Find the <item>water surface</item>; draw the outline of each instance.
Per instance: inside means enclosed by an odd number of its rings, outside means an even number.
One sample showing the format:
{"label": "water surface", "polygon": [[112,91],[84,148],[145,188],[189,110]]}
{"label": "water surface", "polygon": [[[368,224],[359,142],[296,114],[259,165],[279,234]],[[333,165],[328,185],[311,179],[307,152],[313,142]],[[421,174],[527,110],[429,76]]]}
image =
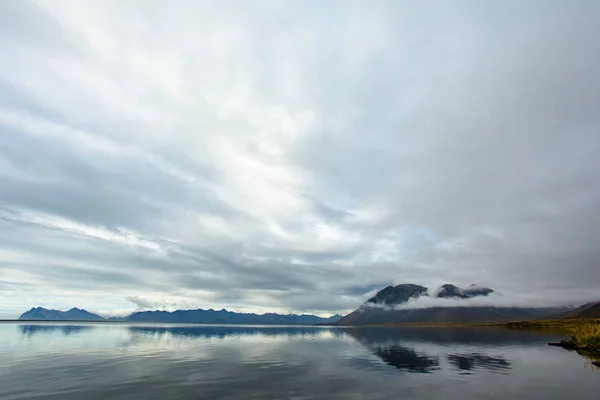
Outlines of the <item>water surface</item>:
{"label": "water surface", "polygon": [[351,328],[169,325],[0,323],[0,398],[4,400],[19,399],[315,399],[508,399],[596,399],[600,390],[600,371],[575,353],[547,346],[547,342],[559,339],[556,335],[535,332],[503,330],[492,328]]}

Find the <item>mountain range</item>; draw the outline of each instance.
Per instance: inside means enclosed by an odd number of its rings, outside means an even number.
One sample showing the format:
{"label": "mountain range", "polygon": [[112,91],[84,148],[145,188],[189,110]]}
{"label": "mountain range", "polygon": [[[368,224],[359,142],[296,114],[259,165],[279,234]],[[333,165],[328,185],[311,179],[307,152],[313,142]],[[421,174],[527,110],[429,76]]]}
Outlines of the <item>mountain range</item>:
{"label": "mountain range", "polygon": [[44,320],[67,321],[103,321],[105,318],[82,309],[76,308],[72,308],[67,311],[51,310],[40,307],[36,307],[24,313],[20,316],[19,320]]}
{"label": "mountain range", "polygon": [[600,302],[592,302],[583,305],[576,309],[566,313],[563,317],[568,319],[581,318],[600,318]]}
{"label": "mountain range", "polygon": [[230,324],[285,325],[301,325],[334,324],[343,316],[336,315],[326,318],[308,314],[297,315],[293,314],[279,314],[273,313],[261,314],[232,312],[224,309],[217,311],[212,309],[206,310],[201,309],[191,310],[179,310],[171,312],[165,311],[149,311],[137,312],[122,318],[113,317],[109,318],[104,318],[96,314],[77,308],[73,308],[67,311],[51,310],[40,307],[36,307],[22,314],[18,320],[55,321],[114,321],[137,322],[172,323]]}
{"label": "mountain range", "polygon": [[[542,319],[589,318],[600,318],[600,302],[592,302],[579,307],[513,307],[471,306],[466,303],[457,307],[457,301],[489,296],[495,291],[491,288],[474,285],[463,288],[450,284],[446,284],[434,290],[415,284],[402,284],[383,288],[365,302],[356,310],[345,316],[335,315],[327,318],[306,314],[301,315],[268,313],[264,314],[238,313],[226,310],[204,309],[168,311],[141,311],[122,318],[113,317],[105,318],[76,307],[67,311],[49,310],[41,307],[33,308],[20,316],[19,320],[72,321],[114,321],[160,323],[273,325],[334,325],[349,326],[412,323],[472,323],[518,321]],[[410,307],[410,302],[421,297],[454,300],[446,306],[436,301],[436,306],[425,308]]]}
{"label": "mountain range", "polygon": [[590,303],[577,311],[572,308],[562,307],[505,307],[456,305],[455,301],[451,306],[438,306],[426,308],[409,308],[409,302],[420,297],[428,297],[446,299],[463,300],[491,295],[495,291],[490,288],[473,285],[463,289],[451,284],[446,284],[435,290],[431,291],[423,286],[412,284],[401,284],[396,286],[389,286],[379,291],[356,310],[340,319],[337,325],[367,325],[413,323],[457,323],[498,322],[547,318],[583,318],[600,317],[600,303]]}
{"label": "mountain range", "polygon": [[326,318],[308,314],[297,315],[295,314],[285,314],[268,313],[264,314],[244,313],[239,313],[228,311],[224,309],[218,311],[210,309],[208,310],[196,309],[198,310],[179,310],[171,312],[165,311],[152,311],[136,312],[125,318],[125,321],[132,322],[151,322],[174,323],[193,323],[216,324],[234,324],[299,325],[332,324],[337,322],[342,316],[336,315]]}

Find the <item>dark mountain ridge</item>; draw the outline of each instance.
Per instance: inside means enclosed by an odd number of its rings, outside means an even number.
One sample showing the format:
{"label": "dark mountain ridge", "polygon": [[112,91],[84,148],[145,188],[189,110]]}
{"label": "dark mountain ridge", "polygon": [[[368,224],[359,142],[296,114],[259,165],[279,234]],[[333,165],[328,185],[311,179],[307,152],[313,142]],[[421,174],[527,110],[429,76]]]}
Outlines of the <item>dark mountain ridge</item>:
{"label": "dark mountain ridge", "polygon": [[396,286],[389,286],[379,291],[372,297],[365,302],[365,305],[376,305],[391,306],[403,304],[409,301],[423,296],[427,296],[435,298],[449,298],[466,299],[481,296],[487,296],[495,290],[485,287],[481,287],[474,284],[464,289],[451,284],[445,284],[430,294],[430,290],[424,286],[413,284],[400,284]]}
{"label": "dark mountain ridge", "polygon": [[146,311],[133,313],[124,320],[130,322],[151,322],[194,323],[217,324],[241,324],[290,325],[306,325],[336,323],[342,316],[336,315],[326,318],[319,317],[314,315],[304,314],[301,315],[291,314],[286,315],[273,313],[260,314],[250,313],[239,313],[228,311],[224,309],[218,311],[211,309],[207,310],[199,309],[194,310],[179,310],[171,312],[165,311]]}
{"label": "dark mountain ridge", "polygon": [[584,305],[570,312],[564,317],[569,319],[578,318],[600,318],[600,302],[591,302]]}
{"label": "dark mountain ridge", "polygon": [[306,314],[299,315],[293,314],[284,315],[273,313],[260,314],[248,313],[237,313],[223,309],[218,311],[212,309],[206,310],[201,309],[191,310],[179,310],[171,312],[165,311],[148,311],[136,312],[126,317],[121,318],[115,317],[105,318],[82,309],[74,308],[67,311],[49,310],[38,306],[22,314],[18,320],[43,321],[104,321],[109,322],[113,321],[136,322],[176,323],[223,324],[290,325],[335,324],[342,316],[337,314],[327,318]]}
{"label": "dark mountain ridge", "polygon": [[24,313],[19,318],[19,320],[43,320],[66,321],[103,321],[104,318],[96,314],[91,313],[85,310],[77,308],[72,308],[67,311],[51,310],[40,307],[35,307]]}
{"label": "dark mountain ridge", "polygon": [[426,294],[428,290],[427,288],[419,285],[409,284],[403,284],[395,286],[389,286],[379,291],[365,303],[392,306],[392,305],[401,304],[406,302],[413,298],[417,298]]}
{"label": "dark mountain ridge", "polygon": [[464,299],[476,297],[481,296],[488,296],[489,294],[494,292],[494,290],[486,287],[479,287],[474,284],[465,289],[462,289],[454,285],[450,284],[445,284],[435,293],[434,297],[441,298],[457,298]]}

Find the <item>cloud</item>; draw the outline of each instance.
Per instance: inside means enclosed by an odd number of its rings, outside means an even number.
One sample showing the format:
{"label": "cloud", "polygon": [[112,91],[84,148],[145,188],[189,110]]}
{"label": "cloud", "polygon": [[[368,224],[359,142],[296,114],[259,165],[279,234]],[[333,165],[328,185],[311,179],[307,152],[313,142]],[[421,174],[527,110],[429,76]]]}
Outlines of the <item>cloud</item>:
{"label": "cloud", "polygon": [[487,296],[477,297],[464,299],[440,298],[425,296],[411,299],[407,302],[399,305],[389,306],[372,303],[364,303],[359,309],[376,308],[382,308],[388,310],[397,310],[420,309],[436,307],[516,307],[535,308],[552,307],[577,306],[592,301],[597,301],[597,292],[589,290],[581,293],[577,296],[570,294],[567,296],[551,296],[543,297],[536,294],[531,294],[525,293],[513,295],[508,295],[496,292],[492,293]]}
{"label": "cloud", "polygon": [[137,296],[127,296],[126,299],[127,300],[135,304],[138,308],[143,309],[152,309],[157,307],[157,306],[156,302],[153,302],[146,299],[141,298]]}
{"label": "cloud", "polygon": [[0,4],[0,251],[3,301],[0,316],[16,316],[33,305],[111,310],[132,307],[127,297],[232,310],[329,313],[353,310],[379,285],[408,282],[427,285],[483,283],[513,297],[526,292],[533,302],[549,298],[574,301],[598,289],[600,274],[598,249],[600,190],[598,173],[600,77],[597,73],[600,6],[594,1],[494,4],[457,1],[452,4],[334,2],[326,4],[249,2],[247,7],[184,1],[176,8],[158,2],[98,3],[30,1]]}

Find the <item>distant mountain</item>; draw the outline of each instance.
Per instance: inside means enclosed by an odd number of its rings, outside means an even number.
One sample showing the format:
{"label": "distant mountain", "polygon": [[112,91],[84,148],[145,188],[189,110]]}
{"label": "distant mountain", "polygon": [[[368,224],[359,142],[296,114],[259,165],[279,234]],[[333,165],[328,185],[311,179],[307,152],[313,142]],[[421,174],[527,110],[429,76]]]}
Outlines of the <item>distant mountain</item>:
{"label": "distant mountain", "polygon": [[105,320],[109,322],[119,322],[124,321],[126,317],[118,317],[115,316],[111,317],[107,317]]}
{"label": "distant mountain", "polygon": [[[353,312],[341,318],[337,325],[369,325],[397,323],[457,323],[496,322],[542,318],[560,312],[564,312],[564,308],[529,308],[480,306],[476,307],[464,306],[455,306],[441,307],[419,308],[409,309],[405,308],[399,309],[393,306],[405,304],[411,299],[423,296],[430,296],[427,288],[418,285],[408,284],[389,286],[383,289]],[[431,297],[446,299],[468,299],[481,296],[487,296],[495,291],[490,288],[473,285],[463,289],[451,284],[446,284],[431,293]]]}
{"label": "distant mountain", "polygon": [[[466,323],[489,322],[499,322],[517,320],[527,320],[543,318],[555,312],[558,309],[550,309],[507,307],[433,307],[421,309],[410,309],[378,312],[376,313],[368,313],[349,325],[379,324],[396,323]],[[339,323],[343,324],[343,320]]]}
{"label": "distant mountain", "polygon": [[306,314],[299,315],[291,314],[285,315],[273,313],[261,314],[254,314],[238,313],[225,310],[216,311],[212,309],[180,310],[172,312],[164,311],[151,311],[137,312],[125,317],[115,317],[105,318],[82,309],[74,308],[67,311],[49,310],[38,306],[22,314],[18,320],[59,321],[101,321],[112,322],[116,321],[137,322],[177,323],[206,324],[245,324],[268,325],[323,325],[336,323],[343,317],[337,314],[327,318]]}
{"label": "distant mountain", "polygon": [[337,325],[367,325],[413,323],[466,323],[489,322],[500,322],[518,320],[529,320],[543,318],[555,314],[564,308],[531,308],[509,307],[434,307],[418,309],[387,310],[382,308],[360,309],[344,317],[339,321]]}
{"label": "distant mountain", "polygon": [[207,310],[199,309],[194,310],[179,310],[171,312],[165,311],[151,311],[137,312],[123,319],[128,322],[146,322],[169,323],[191,323],[214,324],[245,324],[268,325],[299,325],[332,324],[338,322],[341,317],[340,315],[335,315],[328,318],[324,318],[313,315],[304,314],[300,315],[291,314],[285,315],[273,313],[262,314],[246,313],[239,313],[228,311],[224,309],[218,311],[211,309]]}
{"label": "distant mountain", "polygon": [[569,312],[565,315],[562,316],[565,318],[600,318],[600,302],[591,302],[593,303],[588,303],[576,309]]}
{"label": "distant mountain", "polygon": [[78,308],[73,308],[67,311],[51,310],[40,307],[30,309],[19,317],[19,320],[40,320],[63,321],[102,321],[105,319],[100,316]]}
{"label": "distant mountain", "polygon": [[324,318],[324,322],[322,323],[333,324],[334,324],[338,322],[343,316],[339,314],[336,314],[327,318]]}

